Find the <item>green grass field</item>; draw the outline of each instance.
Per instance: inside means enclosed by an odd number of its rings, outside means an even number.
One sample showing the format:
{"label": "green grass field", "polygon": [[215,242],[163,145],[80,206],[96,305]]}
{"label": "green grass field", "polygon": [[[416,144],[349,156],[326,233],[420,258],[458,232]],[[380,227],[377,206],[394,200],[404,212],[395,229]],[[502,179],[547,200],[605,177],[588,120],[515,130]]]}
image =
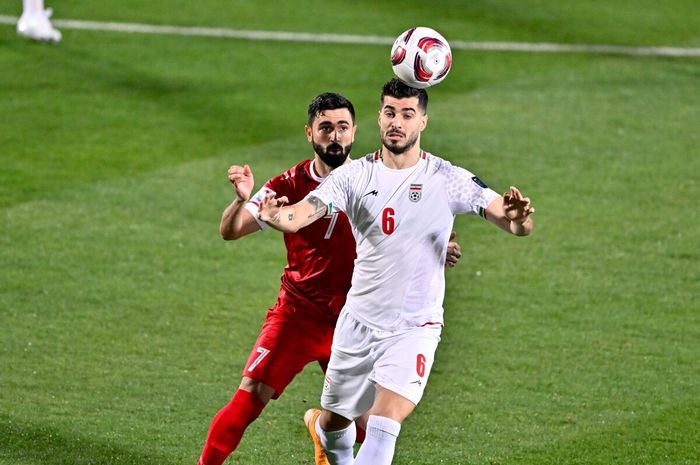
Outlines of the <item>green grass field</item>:
{"label": "green grass field", "polygon": [[[65,30],[62,44],[53,47],[17,39],[13,26],[0,26],[0,431],[0,465],[195,464],[213,414],[230,398],[267,308],[274,302],[285,257],[281,236],[272,231],[229,244],[217,237],[220,214],[232,197],[225,170],[233,163],[251,163],[258,184],[312,154],[303,134],[307,104],[318,92],[339,91],[355,102],[359,125],[355,157],[379,147],[376,115],[380,86],[391,76],[388,47],[251,41]],[[534,200],[536,231],[529,239],[511,238],[476,218],[457,218],[455,225],[466,258],[448,274],[444,338],[424,401],[405,424],[397,446],[396,465],[533,465],[562,464],[697,465],[700,461],[700,219],[696,202],[700,194],[700,59],[642,58],[610,56],[454,51],[454,67],[445,82],[430,92],[430,122],[422,146],[474,171],[498,191],[515,183]],[[330,2],[180,2],[119,0],[48,2],[58,18],[196,26],[394,36],[413,24],[430,25],[450,39],[700,47],[700,14],[695,0],[556,2],[552,0]],[[323,376],[311,365],[248,431],[229,464],[313,464],[312,453],[301,418],[307,407],[317,405]],[[0,15],[20,15],[20,1],[0,0]]]}

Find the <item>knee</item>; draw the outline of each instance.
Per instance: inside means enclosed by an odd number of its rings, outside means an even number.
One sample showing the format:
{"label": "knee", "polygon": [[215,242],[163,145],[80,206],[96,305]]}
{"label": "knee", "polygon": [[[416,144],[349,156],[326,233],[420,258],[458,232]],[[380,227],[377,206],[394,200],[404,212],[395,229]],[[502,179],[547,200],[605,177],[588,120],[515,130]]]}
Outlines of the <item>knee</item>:
{"label": "knee", "polygon": [[403,423],[410,415],[413,409],[408,409],[396,406],[375,405],[369,412],[369,416],[375,416],[387,418],[395,421],[399,423]]}
{"label": "knee", "polygon": [[342,416],[324,409],[320,416],[319,420],[319,424],[324,431],[339,431],[345,429],[351,425],[352,421]]}
{"label": "knee", "polygon": [[273,396],[275,392],[274,388],[261,382],[252,379],[247,377],[243,377],[239,386],[239,389],[249,392],[256,396],[259,400],[265,404],[267,404]]}
{"label": "knee", "polygon": [[377,385],[377,395],[374,403],[368,414],[388,418],[401,423],[412,413],[415,408],[415,404],[406,398],[390,390]]}

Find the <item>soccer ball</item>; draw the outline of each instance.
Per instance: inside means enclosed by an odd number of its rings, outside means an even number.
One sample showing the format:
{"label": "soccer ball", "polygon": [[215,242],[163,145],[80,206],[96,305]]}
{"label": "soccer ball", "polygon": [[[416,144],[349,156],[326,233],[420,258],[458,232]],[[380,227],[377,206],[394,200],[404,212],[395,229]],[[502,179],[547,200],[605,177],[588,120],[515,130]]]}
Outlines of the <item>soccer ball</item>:
{"label": "soccer ball", "polygon": [[391,52],[391,61],[394,74],[402,81],[413,88],[426,88],[440,83],[447,76],[452,64],[452,59],[450,46],[443,36],[433,29],[426,27],[414,27],[402,33],[394,42]]}

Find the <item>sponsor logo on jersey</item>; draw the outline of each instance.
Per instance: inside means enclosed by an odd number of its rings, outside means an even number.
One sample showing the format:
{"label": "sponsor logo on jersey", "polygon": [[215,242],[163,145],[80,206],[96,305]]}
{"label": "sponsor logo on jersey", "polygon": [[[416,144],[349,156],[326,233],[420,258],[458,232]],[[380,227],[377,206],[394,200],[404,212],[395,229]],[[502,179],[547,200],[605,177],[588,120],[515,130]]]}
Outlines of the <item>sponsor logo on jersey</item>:
{"label": "sponsor logo on jersey", "polygon": [[417,202],[421,199],[422,189],[422,184],[411,184],[409,188],[409,194],[408,192],[409,200],[413,202]]}
{"label": "sponsor logo on jersey", "polygon": [[376,197],[378,195],[378,191],[376,190],[372,190],[363,195],[363,197],[370,195],[372,195]]}

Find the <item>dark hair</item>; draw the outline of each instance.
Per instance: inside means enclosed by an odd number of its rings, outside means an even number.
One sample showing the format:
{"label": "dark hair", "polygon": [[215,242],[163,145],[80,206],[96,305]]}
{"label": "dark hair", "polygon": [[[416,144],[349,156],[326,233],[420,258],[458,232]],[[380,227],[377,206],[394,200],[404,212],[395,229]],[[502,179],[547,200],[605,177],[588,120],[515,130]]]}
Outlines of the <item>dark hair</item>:
{"label": "dark hair", "polygon": [[327,92],[319,95],[312,100],[308,108],[308,125],[311,126],[315,118],[320,115],[326,110],[331,110],[336,109],[347,108],[351,115],[353,124],[355,121],[355,111],[352,103],[340,94]]}
{"label": "dark hair", "polygon": [[406,84],[397,78],[393,78],[383,86],[380,101],[382,105],[384,102],[384,98],[386,95],[399,99],[418,97],[418,105],[424,114],[427,113],[428,95],[424,89],[417,89]]}

